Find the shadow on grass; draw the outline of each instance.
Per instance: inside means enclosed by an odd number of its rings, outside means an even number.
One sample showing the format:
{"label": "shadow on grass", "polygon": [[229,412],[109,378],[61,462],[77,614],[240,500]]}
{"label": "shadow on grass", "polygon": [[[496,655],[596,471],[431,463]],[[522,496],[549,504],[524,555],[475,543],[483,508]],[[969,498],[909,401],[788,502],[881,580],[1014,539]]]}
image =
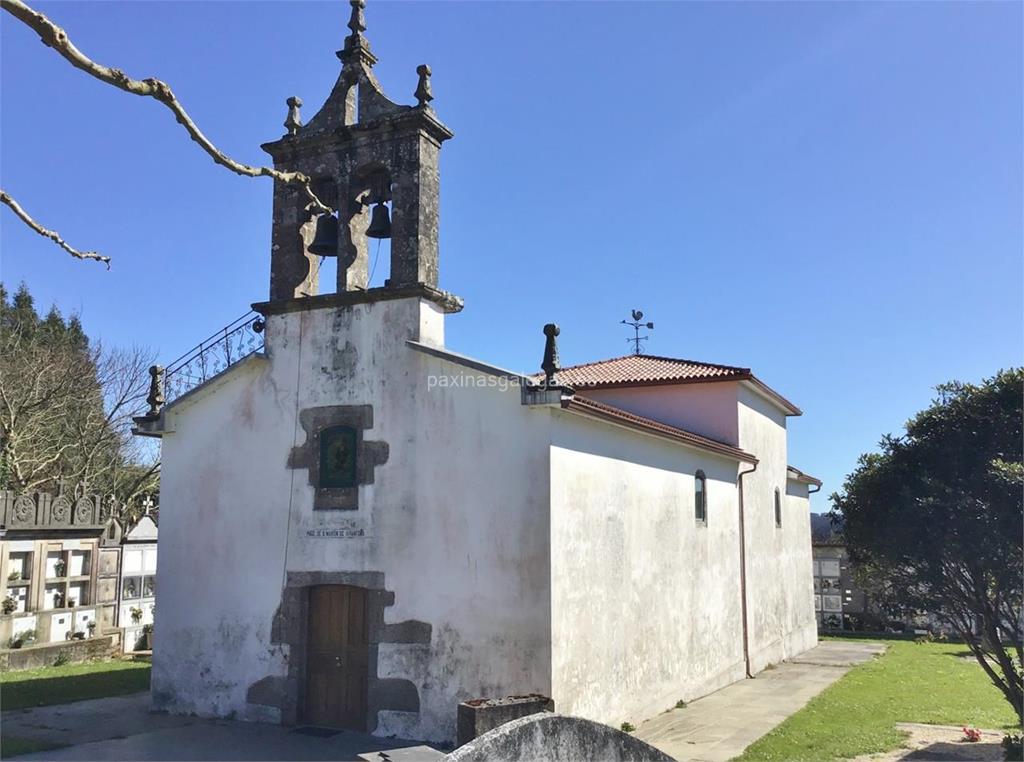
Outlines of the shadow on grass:
{"label": "shadow on grass", "polygon": [[151,668],[147,667],[119,669],[76,674],[47,676],[37,674],[27,675],[22,679],[10,674],[4,680],[2,688],[2,710],[7,710],[59,704],[88,699],[127,694],[149,690]]}
{"label": "shadow on grass", "polygon": [[969,744],[961,743],[935,742],[924,748],[911,752],[900,758],[902,762],[969,762],[1000,761],[1004,759],[1003,749],[1000,744],[988,743],[975,743]]}

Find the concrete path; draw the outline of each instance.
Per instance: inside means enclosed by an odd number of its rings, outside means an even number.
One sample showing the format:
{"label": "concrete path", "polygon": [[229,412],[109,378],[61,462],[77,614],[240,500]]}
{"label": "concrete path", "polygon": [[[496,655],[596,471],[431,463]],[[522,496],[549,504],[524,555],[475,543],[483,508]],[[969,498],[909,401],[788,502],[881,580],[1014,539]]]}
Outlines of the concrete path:
{"label": "concrete path", "polygon": [[5,736],[67,744],[65,748],[21,756],[19,760],[265,760],[334,760],[340,762],[362,762],[389,759],[395,762],[427,762],[441,758],[443,753],[414,742],[378,738],[362,733],[342,731],[327,737],[307,734],[293,728],[274,725],[213,720],[149,712],[149,693],[139,693],[126,696],[76,702],[67,704],[4,712],[0,716],[0,730]]}
{"label": "concrete path", "polygon": [[6,736],[45,741],[66,745],[73,745],[124,737],[145,732],[189,725],[201,721],[194,717],[149,712],[149,692],[141,692],[120,696],[80,701],[63,704],[6,711],[2,713],[2,733]]}
{"label": "concrete path", "polygon": [[741,754],[746,747],[770,731],[857,664],[865,662],[884,652],[886,645],[879,643],[830,641],[770,670],[758,674],[756,678],[735,683],[690,704],[685,708],[667,712],[645,722],[635,731],[636,736],[682,762],[724,762]]}

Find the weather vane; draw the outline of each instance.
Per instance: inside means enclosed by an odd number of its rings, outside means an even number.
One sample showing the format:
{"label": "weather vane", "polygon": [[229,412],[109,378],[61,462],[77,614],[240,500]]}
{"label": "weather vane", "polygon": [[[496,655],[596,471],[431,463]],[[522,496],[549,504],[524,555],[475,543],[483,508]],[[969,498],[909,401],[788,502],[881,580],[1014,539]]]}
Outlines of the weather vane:
{"label": "weather vane", "polygon": [[644,315],[642,311],[635,309],[631,311],[632,321],[622,320],[620,323],[634,327],[635,337],[626,340],[634,344],[634,354],[638,355],[642,354],[641,347],[641,342],[649,339],[649,336],[640,336],[639,331],[645,327],[651,330],[655,327],[653,322],[642,323]]}

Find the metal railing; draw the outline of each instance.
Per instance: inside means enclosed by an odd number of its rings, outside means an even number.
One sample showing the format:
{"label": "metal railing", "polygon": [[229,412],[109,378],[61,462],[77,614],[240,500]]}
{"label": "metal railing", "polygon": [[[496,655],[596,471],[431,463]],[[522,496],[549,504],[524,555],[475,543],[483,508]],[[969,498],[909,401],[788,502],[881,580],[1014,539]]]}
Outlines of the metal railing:
{"label": "metal railing", "polygon": [[163,380],[165,400],[169,402],[190,391],[253,353],[261,351],[264,345],[263,335],[264,321],[258,313],[250,311],[215,333],[166,367]]}

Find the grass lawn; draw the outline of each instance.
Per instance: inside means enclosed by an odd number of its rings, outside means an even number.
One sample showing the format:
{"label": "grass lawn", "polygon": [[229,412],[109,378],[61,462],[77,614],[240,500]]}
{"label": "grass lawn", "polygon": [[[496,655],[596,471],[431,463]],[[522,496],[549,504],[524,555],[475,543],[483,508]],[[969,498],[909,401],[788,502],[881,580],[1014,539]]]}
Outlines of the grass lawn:
{"label": "grass lawn", "polygon": [[49,750],[62,747],[63,745],[28,739],[12,738],[0,736],[0,758],[6,759],[20,755]]}
{"label": "grass lawn", "polygon": [[56,704],[143,691],[149,688],[151,665],[146,661],[112,660],[0,673],[0,708],[7,710]]}
{"label": "grass lawn", "polygon": [[868,663],[856,667],[771,732],[749,747],[739,759],[745,762],[760,760],[824,760],[848,758],[861,754],[882,752],[900,747],[904,738],[894,727],[898,721],[976,727],[1012,731],[1017,727],[1017,716],[974,659],[958,658],[968,652],[966,645],[953,643],[916,644],[911,641],[893,640],[885,654]]}

